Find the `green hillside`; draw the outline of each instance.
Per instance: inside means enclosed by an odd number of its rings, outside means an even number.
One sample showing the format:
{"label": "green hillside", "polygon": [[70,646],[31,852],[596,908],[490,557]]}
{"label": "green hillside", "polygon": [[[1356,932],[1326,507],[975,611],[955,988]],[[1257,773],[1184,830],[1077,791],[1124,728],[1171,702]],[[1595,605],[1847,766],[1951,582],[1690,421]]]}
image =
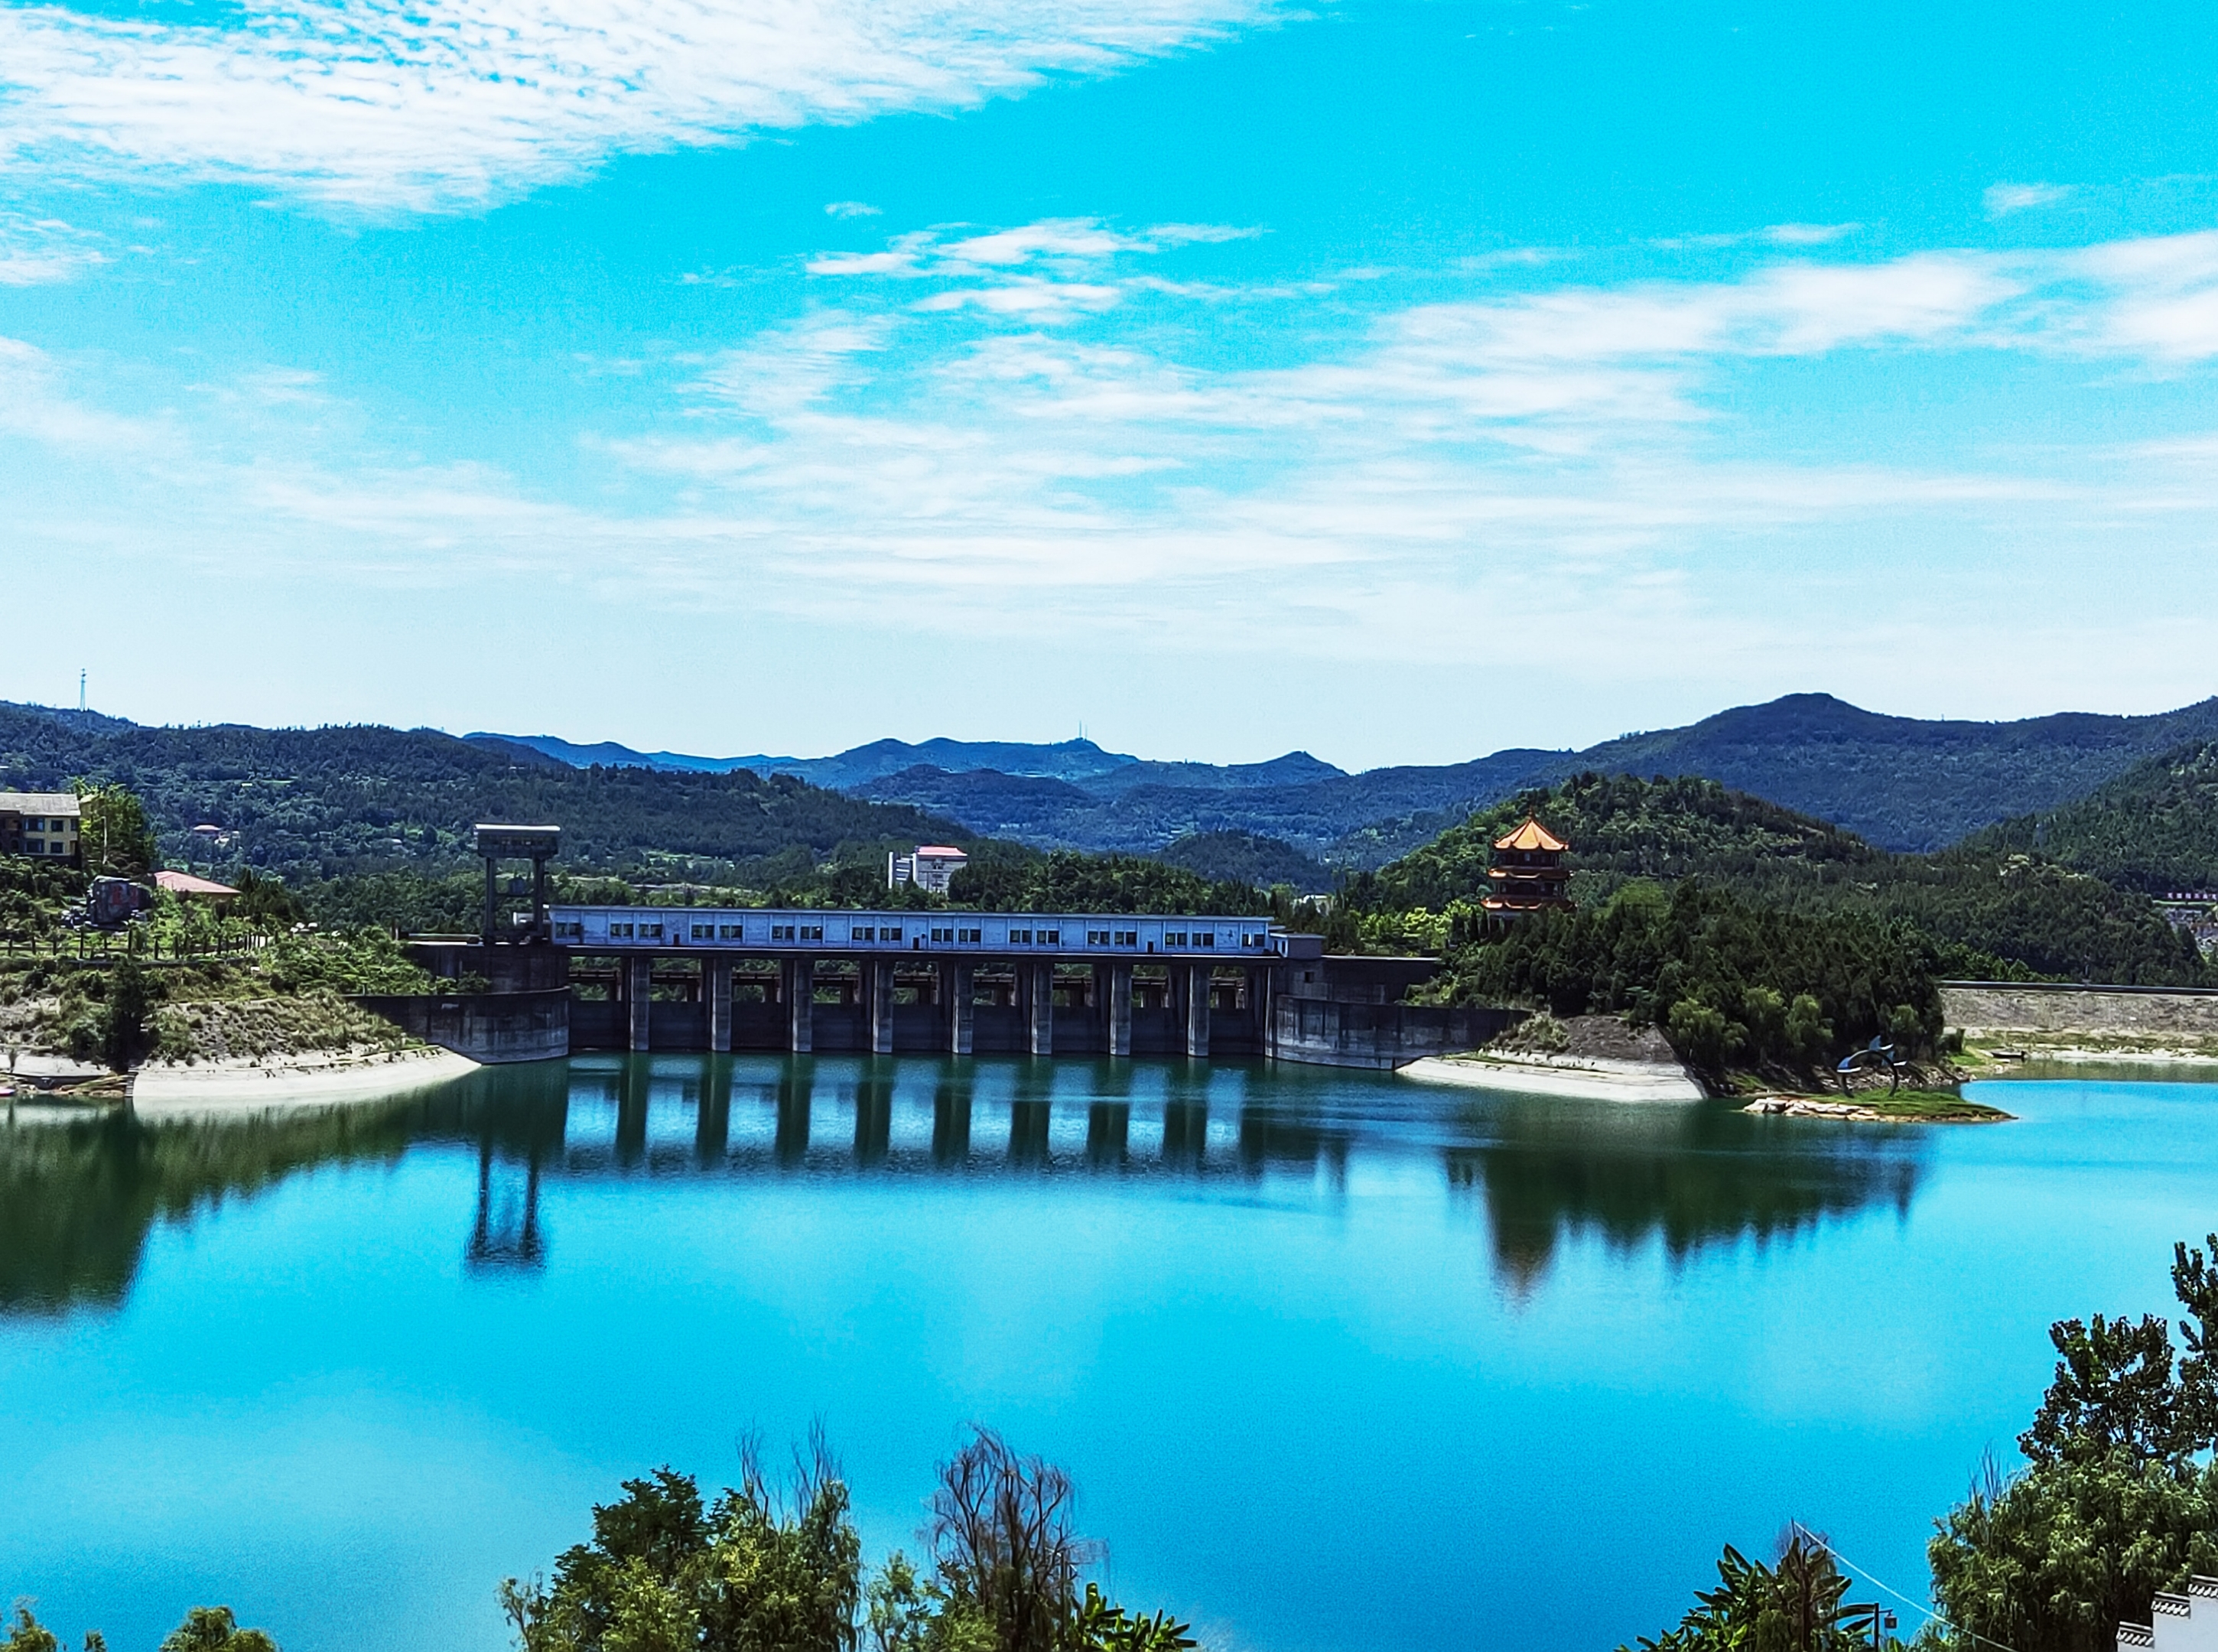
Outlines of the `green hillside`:
{"label": "green hillside", "polygon": [[2218,889],[2218,741],[2194,742],[2136,765],[2077,801],[2043,814],[2021,816],[1977,835],[1966,845],[1972,851],[2034,852],[2118,886],[2151,894]]}
{"label": "green hillside", "polygon": [[61,789],[80,777],[121,783],[145,799],[164,856],[175,863],[209,857],[189,836],[195,825],[215,825],[230,835],[215,863],[277,873],[294,883],[401,869],[437,875],[467,864],[468,828],[480,820],[559,822],[565,829],[563,866],[671,878],[771,881],[804,877],[829,859],[881,866],[885,851],[924,841],[975,842],[964,830],[914,807],[855,800],[786,777],[575,768],[520,751],[489,751],[437,732],[360,726],[274,731],[245,727],[149,727],[104,719],[0,704],[0,789]]}
{"label": "green hillside", "polygon": [[1815,916],[1840,913],[1913,927],[1934,950],[1936,968],[1948,975],[2016,974],[2144,984],[2201,984],[2206,974],[2199,953],[2141,895],[2044,856],[1993,843],[1930,855],[1889,854],[1831,825],[1697,778],[1657,781],[1589,774],[1486,809],[1383,869],[1348,882],[1346,903],[1353,911],[1385,919],[1418,910],[1450,918],[1450,939],[1472,936],[1493,840],[1531,812],[1571,844],[1572,897],[1583,906],[1599,906],[1629,882],[1699,879],[1765,908]]}

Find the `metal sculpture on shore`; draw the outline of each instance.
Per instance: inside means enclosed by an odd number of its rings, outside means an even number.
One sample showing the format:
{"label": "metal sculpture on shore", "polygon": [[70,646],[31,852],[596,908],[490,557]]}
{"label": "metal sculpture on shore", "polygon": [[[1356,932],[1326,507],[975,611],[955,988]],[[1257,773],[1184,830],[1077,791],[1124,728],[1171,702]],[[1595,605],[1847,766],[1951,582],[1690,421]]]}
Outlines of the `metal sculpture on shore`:
{"label": "metal sculpture on shore", "polygon": [[1839,1061],[1836,1069],[1844,1094],[1849,1091],[1849,1078],[1856,1072],[1886,1070],[1891,1078],[1890,1094],[1899,1091],[1901,1067],[1895,1045],[1883,1042],[1881,1036],[1874,1035],[1866,1047],[1851,1052]]}

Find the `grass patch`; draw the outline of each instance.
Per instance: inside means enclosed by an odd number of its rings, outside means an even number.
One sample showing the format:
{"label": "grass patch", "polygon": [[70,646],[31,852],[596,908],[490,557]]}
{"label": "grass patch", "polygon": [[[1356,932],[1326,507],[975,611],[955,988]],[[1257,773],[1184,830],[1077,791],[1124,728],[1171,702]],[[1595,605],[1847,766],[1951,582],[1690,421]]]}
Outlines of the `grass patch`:
{"label": "grass patch", "polygon": [[1888,1118],[1948,1122],[2005,1120],[2013,1117],[2002,1110],[1967,1100],[1958,1094],[1947,1091],[1905,1089],[1892,1094],[1876,1091],[1864,1092],[1851,1098],[1856,1104]]}

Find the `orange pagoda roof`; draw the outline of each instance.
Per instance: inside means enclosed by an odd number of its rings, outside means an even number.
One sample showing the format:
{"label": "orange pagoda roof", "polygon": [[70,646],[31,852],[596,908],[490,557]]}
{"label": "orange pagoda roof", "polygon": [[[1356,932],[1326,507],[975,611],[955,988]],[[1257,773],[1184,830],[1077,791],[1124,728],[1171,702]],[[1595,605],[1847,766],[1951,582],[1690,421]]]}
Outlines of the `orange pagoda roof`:
{"label": "orange pagoda roof", "polygon": [[1568,844],[1556,838],[1539,823],[1535,816],[1528,815],[1523,823],[1509,833],[1496,840],[1493,846],[1500,851],[1563,851],[1568,849]]}

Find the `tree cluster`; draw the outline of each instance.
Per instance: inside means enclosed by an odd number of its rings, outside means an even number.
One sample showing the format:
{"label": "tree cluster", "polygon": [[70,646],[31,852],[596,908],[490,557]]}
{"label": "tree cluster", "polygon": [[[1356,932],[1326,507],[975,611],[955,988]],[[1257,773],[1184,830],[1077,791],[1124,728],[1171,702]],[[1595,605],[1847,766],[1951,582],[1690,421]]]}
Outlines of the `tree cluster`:
{"label": "tree cluster", "polygon": [[1736,1067],[1806,1073],[1835,1050],[1880,1035],[1911,1054],[1932,1045],[1942,1030],[1931,945],[1907,926],[1853,913],[1800,913],[1755,904],[1723,888],[1690,877],[1667,889],[1648,882],[1627,885],[1604,905],[1533,917],[1453,955],[1440,990],[1456,1001],[1533,1002],[1561,1017],[1613,1012],[1661,1029],[1683,1059],[1713,1080]]}
{"label": "tree cluster", "polygon": [[624,1485],[624,1499],[593,1511],[593,1537],[559,1557],[552,1580],[505,1583],[502,1597],[524,1652],[852,1652],[866,1643],[872,1652],[1183,1652],[1195,1645],[1184,1627],[1161,1613],[1142,1618],[1112,1604],[1079,1576],[1099,1552],[1075,1532],[1073,1486],[1060,1469],[1013,1452],[996,1433],[979,1428],[942,1468],[925,1533],[929,1555],[921,1568],[898,1551],[866,1581],[846,1487],[820,1438],[797,1462],[789,1488],[773,1488],[752,1449],[745,1454],[741,1484],[705,1504],[694,1479],[666,1468]]}
{"label": "tree cluster", "polygon": [[2218,741],[2196,741],[2143,762],[2088,795],[2054,809],[2016,818],[1973,836],[1966,846],[1977,851],[2035,852],[2113,884],[2153,894],[2218,888]]}
{"label": "tree cluster", "polygon": [[[2175,1245],[2171,1281],[2184,1313],[2176,1327],[2164,1317],[2067,1319],[2050,1327],[2059,1361],[2040,1408],[2018,1443],[2027,1466],[2008,1476],[1990,1463],[1966,1500],[1939,1521],[1928,1549],[1936,1611],[1912,1643],[1917,1652],[2111,1652],[2121,1623],[2149,1624],[2153,1595],[2183,1589],[2190,1577],[2218,1573],[2218,1233],[2202,1248]],[[1844,1606],[1845,1583],[1824,1542],[1795,1526],[1773,1568],[1750,1562],[1727,1546],[1717,1589],[1702,1593],[1679,1626],[1639,1644],[1648,1652],[1848,1652],[1875,1644],[1872,1612]]]}
{"label": "tree cluster", "polygon": [[1121,855],[1092,856],[1063,850],[1045,855],[1007,854],[982,857],[956,873],[948,894],[951,904],[980,910],[1015,912],[1251,915],[1270,912],[1271,896],[1246,882],[1211,881],[1197,873],[1156,860]]}
{"label": "tree cluster", "polygon": [[2171,1280],[2182,1309],[2176,1350],[2172,1323],[2159,1316],[2072,1319],[2051,1327],[2059,1364],[2038,1414],[2018,1443],[2029,1466],[2012,1477],[1990,1469],[1964,1501],[1939,1523],[1928,1550],[1946,1643],[1968,1652],[1982,1643],[2006,1644],[2017,1652],[2110,1652],[2120,1622],[2148,1622],[2153,1594],[2180,1588],[2191,1575],[2218,1575],[2218,1468],[2209,1459],[2218,1432],[2218,1233],[2203,1249],[2176,1245]]}
{"label": "tree cluster", "polygon": [[1697,1592],[1696,1604],[1677,1624],[1655,1637],[1639,1637],[1641,1652],[1859,1652],[1874,1645],[1871,1607],[1845,1602],[1849,1582],[1824,1540],[1795,1525],[1783,1534],[1773,1564],[1752,1561],[1728,1544],[1718,1563],[1719,1582],[1714,1589]]}
{"label": "tree cluster", "polygon": [[1763,906],[1820,917],[1843,913],[1870,915],[1913,929],[1928,941],[1937,972],[1946,977],[2089,980],[2140,985],[2197,985],[2207,974],[2193,939],[2168,925],[2145,897],[2037,853],[1984,843],[1932,855],[1888,853],[1834,826],[1696,777],[1644,780],[1624,775],[1581,774],[1552,789],[1529,791],[1472,816],[1376,872],[1350,876],[1341,894],[1367,943],[1386,950],[1425,937],[1427,922],[1444,928],[1449,945],[1485,936],[1481,911],[1494,839],[1531,812],[1571,843],[1571,894],[1583,906],[1602,904],[1628,882],[1701,878]]}
{"label": "tree cluster", "polygon": [[[279,1652],[276,1643],[262,1630],[239,1627],[231,1609],[224,1607],[196,1607],[190,1610],[184,1621],[161,1643],[159,1652]],[[5,1640],[0,1642],[0,1652],[64,1652],[61,1639],[38,1622],[28,1604],[17,1603],[15,1618]],[[96,1630],[84,1637],[84,1652],[106,1652],[107,1642]]]}

